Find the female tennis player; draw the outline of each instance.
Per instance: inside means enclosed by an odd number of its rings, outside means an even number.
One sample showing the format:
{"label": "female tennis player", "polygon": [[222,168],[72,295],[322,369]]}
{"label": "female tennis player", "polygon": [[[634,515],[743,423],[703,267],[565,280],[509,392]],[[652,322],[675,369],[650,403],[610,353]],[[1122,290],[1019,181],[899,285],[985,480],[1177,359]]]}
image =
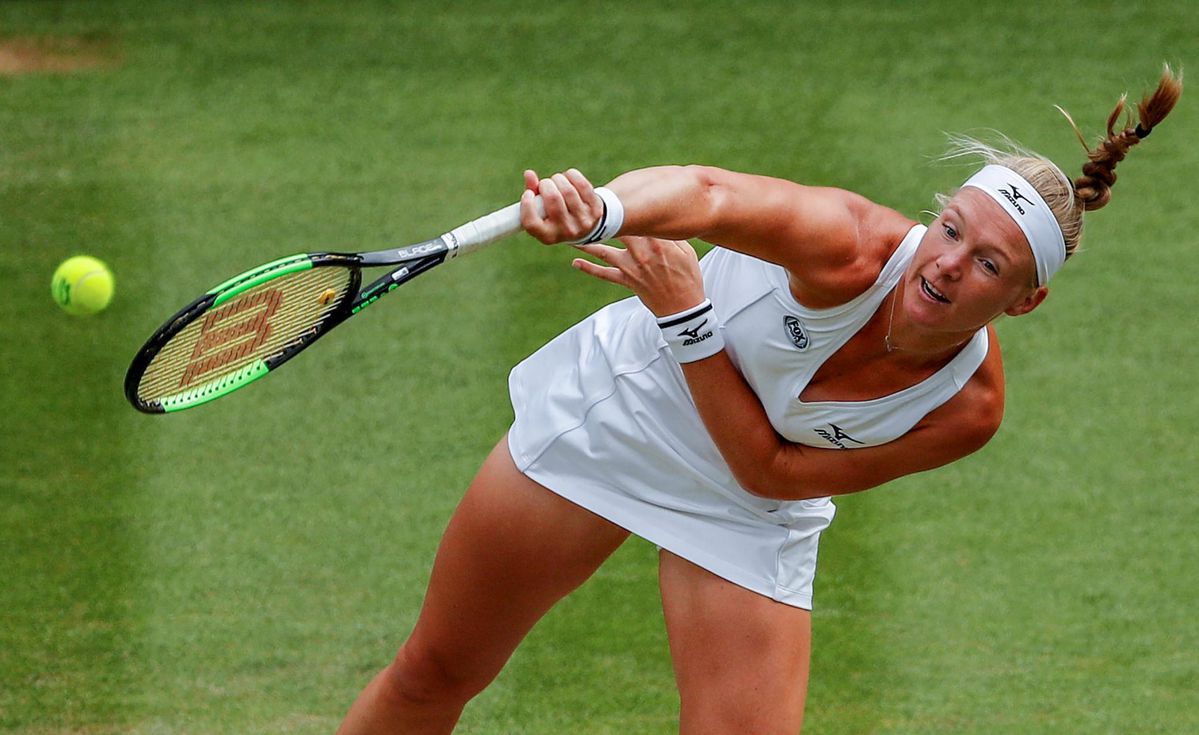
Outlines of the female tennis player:
{"label": "female tennis player", "polygon": [[[1108,204],[1116,164],[1166,116],[1182,89],[1168,67],[1156,91],[1140,104],[1138,125],[1116,131],[1124,100],[1109,117],[1107,135],[1073,182],[1048,159],[961,140],[955,153],[981,154],[987,164],[950,197],[929,227],[853,193],[703,167],[657,167],[625,173],[597,190],[575,169],[543,179],[527,171],[521,223],[544,244],[573,242],[596,261],[574,260],[582,272],[629,288],[636,296],[605,307],[518,364],[509,377],[516,421],[482,466],[445,531],[418,623],[394,661],[369,684],[348,713],[340,733],[450,733],[467,701],[492,681],[523,637],[552,605],[587,579],[632,532],[660,546],[660,592],[681,702],[681,733],[797,733],[801,727],[808,674],[812,588],[819,536],[834,517],[832,496],[864,490],[965,457],[985,444],[1002,421],[1005,382],[993,319],[1030,313],[1045,300],[1049,281],[1079,244],[1083,213]],[[686,237],[719,243],[700,263]],[[544,199],[544,217],[534,210],[535,193]],[[601,244],[619,234],[623,248]]]}

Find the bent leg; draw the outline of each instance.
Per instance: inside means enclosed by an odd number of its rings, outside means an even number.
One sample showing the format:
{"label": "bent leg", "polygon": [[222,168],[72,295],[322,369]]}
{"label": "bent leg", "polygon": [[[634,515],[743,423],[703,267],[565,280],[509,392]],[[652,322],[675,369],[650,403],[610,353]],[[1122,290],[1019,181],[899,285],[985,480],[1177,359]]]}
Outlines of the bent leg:
{"label": "bent leg", "polygon": [[739,733],[794,735],[800,731],[807,688],[810,647],[810,611],[783,604],[739,587],[665,550],[660,553],[660,584],[670,648],[681,699],[680,735],[715,735]]}
{"label": "bent leg", "polygon": [[490,683],[534,624],[560,599],[584,582],[625,541],[629,532],[559,496],[526,477],[514,466],[505,439],[492,451],[455,512],[444,535],[435,560],[426,597],[415,628],[393,662],[372,681],[353,704],[338,735],[364,735],[368,733],[446,733],[452,730],[466,702]]}

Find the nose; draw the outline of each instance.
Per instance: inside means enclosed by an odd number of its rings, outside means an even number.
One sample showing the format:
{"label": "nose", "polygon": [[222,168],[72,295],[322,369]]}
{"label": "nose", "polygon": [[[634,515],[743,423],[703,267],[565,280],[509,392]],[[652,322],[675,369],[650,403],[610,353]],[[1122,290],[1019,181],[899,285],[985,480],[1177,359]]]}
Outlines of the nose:
{"label": "nose", "polygon": [[940,272],[949,280],[957,280],[960,276],[964,267],[966,255],[965,254],[965,248],[959,247],[953,247],[945,250],[935,259],[935,264]]}

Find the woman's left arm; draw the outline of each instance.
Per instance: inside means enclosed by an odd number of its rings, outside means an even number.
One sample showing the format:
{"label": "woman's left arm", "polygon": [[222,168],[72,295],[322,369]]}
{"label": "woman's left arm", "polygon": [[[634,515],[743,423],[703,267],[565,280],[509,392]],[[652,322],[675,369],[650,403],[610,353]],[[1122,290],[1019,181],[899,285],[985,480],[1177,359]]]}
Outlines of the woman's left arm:
{"label": "woman's left arm", "polygon": [[923,418],[910,432],[883,445],[850,449],[817,448],[789,442],[774,430],[759,400],[724,350],[710,357],[681,365],[695,404],[708,431],[741,486],[752,494],[784,501],[852,493],[876,487],[894,479],[948,464],[980,449],[994,434],[1002,417],[1002,391],[990,387],[982,376],[971,380],[956,396]]}
{"label": "woman's left arm", "polygon": [[[723,349],[711,356],[681,365],[694,401],[707,429],[739,484],[752,494],[786,501],[850,493],[876,487],[890,480],[950,463],[981,448],[997,430],[1004,409],[999,350],[992,350],[983,366],[956,396],[931,413],[905,435],[887,444],[849,450],[814,448],[787,441],[774,430],[761,403]],[[657,317],[683,312],[704,301],[703,284],[695,252],[688,242],[640,237],[621,238],[625,249],[597,243],[578,247],[605,265],[577,258],[572,265],[586,273],[631,289]]]}

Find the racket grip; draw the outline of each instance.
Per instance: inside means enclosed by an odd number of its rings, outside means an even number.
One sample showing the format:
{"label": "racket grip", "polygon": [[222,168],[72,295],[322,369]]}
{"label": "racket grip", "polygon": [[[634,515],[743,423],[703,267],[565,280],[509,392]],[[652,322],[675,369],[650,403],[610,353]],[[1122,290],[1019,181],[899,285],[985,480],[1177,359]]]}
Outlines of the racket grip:
{"label": "racket grip", "polygon": [[[468,222],[441,236],[449,251],[447,258],[457,257],[474,251],[521,231],[520,214],[520,203],[518,202]],[[539,216],[544,217],[544,208],[541,196],[536,196],[535,203]]]}

